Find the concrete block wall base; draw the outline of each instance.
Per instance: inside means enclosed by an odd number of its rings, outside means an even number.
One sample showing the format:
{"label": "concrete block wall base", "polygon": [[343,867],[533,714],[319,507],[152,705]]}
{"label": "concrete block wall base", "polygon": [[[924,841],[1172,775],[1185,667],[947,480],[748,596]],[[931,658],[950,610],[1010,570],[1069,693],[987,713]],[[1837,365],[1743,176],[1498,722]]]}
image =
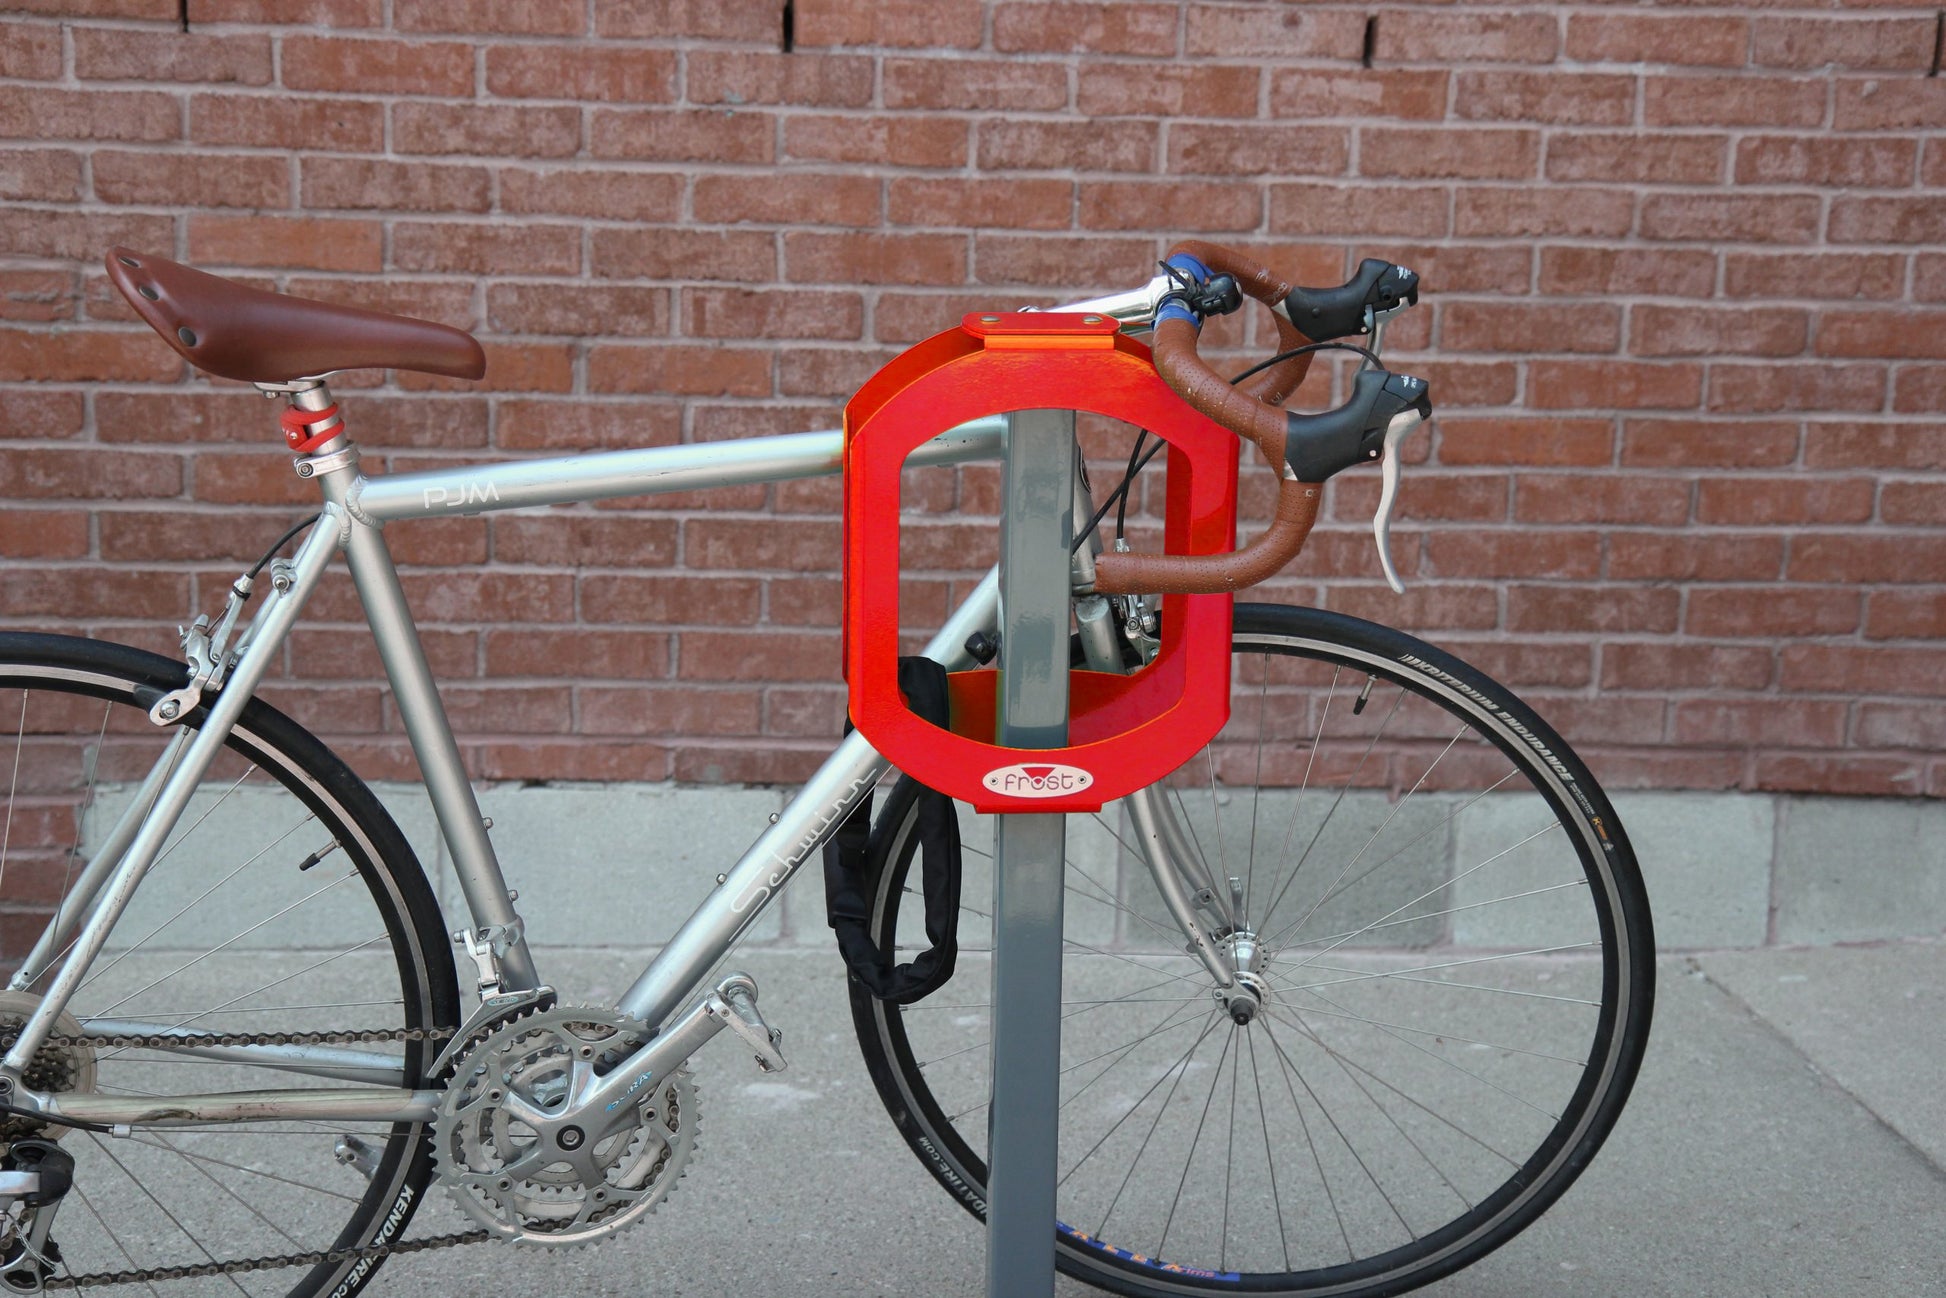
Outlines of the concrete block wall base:
{"label": "concrete block wall base", "polygon": [[[1674,952],[1860,942],[1946,934],[1946,802],[1729,793],[1631,792],[1613,799],[1641,863],[1653,906],[1659,947]],[[612,785],[489,786],[480,795],[502,863],[536,943],[575,946],[645,946],[665,942],[789,795],[788,789],[617,783]],[[1143,873],[1118,847],[1116,825],[1077,817],[1070,839],[1072,863],[1139,911],[1158,905]],[[458,915],[458,889],[421,790],[412,784],[375,785],[437,881],[443,901]],[[789,889],[746,940],[787,946],[827,946],[821,885],[811,881]],[[1509,841],[1498,819],[1518,813],[1515,799],[1497,805],[1485,799],[1456,819],[1444,855],[1413,862],[1414,881],[1462,871],[1475,845]],[[986,819],[965,815],[968,896],[987,894]],[[1455,939],[1492,943],[1521,940],[1518,930],[1457,933]],[[1382,796],[1365,812],[1350,800],[1338,818],[1384,816]]]}

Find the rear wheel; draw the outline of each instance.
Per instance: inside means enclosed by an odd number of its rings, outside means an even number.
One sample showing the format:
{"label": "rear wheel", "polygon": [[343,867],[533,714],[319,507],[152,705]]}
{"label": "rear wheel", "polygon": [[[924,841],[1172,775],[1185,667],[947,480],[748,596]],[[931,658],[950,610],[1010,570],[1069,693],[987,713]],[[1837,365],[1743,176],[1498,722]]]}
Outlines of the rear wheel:
{"label": "rear wheel", "polygon": [[[1236,1023],[1160,901],[1122,804],[1071,821],[1065,909],[1057,1255],[1064,1272],[1125,1294],[1392,1294],[1475,1261],[1535,1219],[1584,1169],[1621,1112],[1646,1044],[1653,992],[1652,930],[1640,876],[1622,829],[1584,766],[1530,709],[1478,671],[1403,633],[1316,610],[1241,604],[1235,614],[1232,717],[1215,742],[1156,791],[1187,855],[1219,889],[1236,880],[1238,925],[1222,937],[1253,962],[1262,1004],[1247,1024]],[[852,987],[855,1026],[869,1069],[897,1127],[930,1171],[975,1214],[984,1210],[990,1016],[989,818],[966,815],[967,873],[957,976],[925,1002],[899,1007]],[[902,779],[873,832],[874,933],[908,951],[925,945],[914,859],[914,786]]]}
{"label": "rear wheel", "polygon": [[[460,1009],[454,974],[434,896],[398,826],[355,775],[308,733],[267,705],[251,703],[70,1004],[61,1031],[94,1044],[43,1047],[26,1083],[117,1097],[380,1084],[416,1086]],[[325,1253],[396,1241],[425,1193],[433,1167],[421,1123],[282,1121],[135,1130],[123,1140],[83,1130],[45,1129],[77,1162],[53,1228],[64,1276],[225,1265],[246,1259]],[[125,647],[63,637],[6,633],[0,640],[0,968],[14,985],[0,996],[0,1031],[9,1042],[51,977],[22,978],[21,967],[59,908],[78,912],[75,890],[88,862],[181,728],[201,726],[201,707],[167,728],[149,722],[148,706],[187,679],[182,665]],[[118,1044],[113,1039],[172,1030],[215,1033],[372,1032],[390,1038],[341,1046],[397,1080],[334,1079],[194,1052]],[[155,1281],[155,1293],[351,1294],[372,1277],[377,1260],[355,1256],[269,1270]],[[16,1120],[3,1140],[35,1134]]]}

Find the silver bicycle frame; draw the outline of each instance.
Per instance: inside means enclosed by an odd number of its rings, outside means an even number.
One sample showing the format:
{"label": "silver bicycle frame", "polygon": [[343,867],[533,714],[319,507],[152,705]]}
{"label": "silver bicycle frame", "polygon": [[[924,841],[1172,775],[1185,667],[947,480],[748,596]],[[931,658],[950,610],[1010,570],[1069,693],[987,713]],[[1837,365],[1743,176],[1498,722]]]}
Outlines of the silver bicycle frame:
{"label": "silver bicycle frame", "polygon": [[[298,549],[288,580],[275,586],[252,626],[249,642],[192,738],[169,746],[134,801],[146,811],[125,816],[79,881],[85,889],[43,933],[35,953],[44,960],[79,923],[67,956],[0,1066],[24,1070],[79,986],[337,551],[343,550],[476,929],[507,932],[501,972],[511,990],[538,986],[534,964],[380,528],[385,521],[829,475],[842,470],[843,433],[827,431],[716,444],[632,450],[366,479],[358,473],[355,447],[330,443],[307,460],[324,491],[326,508]],[[887,770],[886,761],[855,733],[844,741],[624,995],[616,1008],[653,1024],[667,1019],[766,904]],[[75,1095],[46,1103],[46,1111],[86,1121],[157,1123],[215,1121],[276,1117],[422,1119],[430,1112],[425,1094],[367,1089],[170,1096],[165,1104]],[[375,1052],[304,1046],[251,1046],[226,1048],[225,1057],[346,1080],[402,1082],[397,1059]],[[933,638],[927,652],[952,668],[972,665],[963,644],[977,631],[993,629],[997,613],[997,579],[990,573]],[[914,465],[948,464],[1000,455],[1006,419],[998,415],[953,430],[912,454]],[[112,1034],[130,1025],[96,1022],[89,1030]]]}
{"label": "silver bicycle frame", "polygon": [[[396,1057],[338,1047],[184,1045],[198,1054],[364,1084],[355,1088],[184,1095],[155,1099],[16,1093],[15,1081],[52,1030],[218,752],[336,552],[343,550],[476,930],[497,934],[502,978],[508,990],[532,989],[539,978],[381,531],[387,522],[833,475],[843,470],[843,433],[834,430],[709,444],[627,450],[365,478],[354,445],[340,436],[297,462],[300,476],[318,478],[326,506],[250,627],[245,646],[193,738],[169,745],[129,811],[84,872],[73,901],[45,930],[28,964],[46,961],[78,923],[68,956],[0,1065],[5,1097],[75,1120],[153,1125],[288,1118],[423,1121],[430,1117],[437,1093],[406,1090]],[[695,997],[698,986],[756,917],[890,767],[855,731],[843,741],[623,994],[615,1009],[651,1024],[662,1024]],[[1144,792],[1136,816],[1164,899],[1221,986],[1232,980],[1192,913],[1193,898],[1223,895],[1200,862],[1175,855],[1181,835],[1165,798]],[[954,670],[972,665],[967,640],[998,625],[998,574],[991,571],[931,639],[924,653]],[[914,467],[996,458],[1003,452],[1006,415],[964,424],[917,448],[907,460]],[[1074,308],[1144,322],[1166,280]],[[132,1032],[135,1025],[102,1020],[85,1025],[102,1034]],[[1077,553],[1077,572],[1089,572],[1098,540]],[[1177,860],[1189,874],[1188,887],[1175,874]]]}

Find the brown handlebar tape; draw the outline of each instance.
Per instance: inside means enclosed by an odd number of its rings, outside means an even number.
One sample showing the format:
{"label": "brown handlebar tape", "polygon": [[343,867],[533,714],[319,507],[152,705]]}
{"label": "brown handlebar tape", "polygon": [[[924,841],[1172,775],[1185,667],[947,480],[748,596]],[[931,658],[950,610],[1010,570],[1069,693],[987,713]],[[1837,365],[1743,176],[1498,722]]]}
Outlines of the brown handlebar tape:
{"label": "brown handlebar tape", "polygon": [[[1311,353],[1283,361],[1240,385],[1233,385],[1204,364],[1197,352],[1199,332],[1187,319],[1162,320],[1153,331],[1153,354],[1159,374],[1192,407],[1256,445],[1281,482],[1272,526],[1249,545],[1231,554],[1195,556],[1109,553],[1097,557],[1095,590],[1104,594],[1163,593],[1219,593],[1240,590],[1271,577],[1299,554],[1316,520],[1322,486],[1286,478],[1286,417],[1279,407],[1305,378],[1312,359]],[[1275,309],[1293,289],[1267,268],[1233,250],[1200,241],[1184,241],[1170,250],[1196,258],[1215,273],[1232,275],[1245,295]],[[1289,320],[1273,311],[1281,353],[1310,341]]]}
{"label": "brown handlebar tape", "polygon": [[[1272,309],[1272,317],[1278,337],[1277,355],[1312,341],[1276,309],[1293,290],[1294,286],[1257,262],[1236,251],[1202,241],[1192,240],[1176,244],[1168,255],[1184,254],[1195,258],[1216,273],[1231,275],[1245,294]],[[1274,406],[1283,404],[1304,380],[1312,363],[1312,353],[1282,361],[1239,385],[1239,390],[1253,398]]]}
{"label": "brown handlebar tape", "polygon": [[1196,353],[1198,330],[1187,320],[1175,318],[1162,320],[1153,331],[1153,354],[1156,368],[1167,384],[1196,410],[1256,445],[1274,469],[1280,472],[1284,462],[1287,421],[1283,411],[1245,394],[1209,368]]}
{"label": "brown handlebar tape", "polygon": [[1109,552],[1096,557],[1095,591],[1102,594],[1169,593],[1223,593],[1243,589],[1273,576],[1299,554],[1316,520],[1322,491],[1321,485],[1285,479],[1281,484],[1274,518],[1270,528],[1244,548],[1229,554],[1191,556]]}

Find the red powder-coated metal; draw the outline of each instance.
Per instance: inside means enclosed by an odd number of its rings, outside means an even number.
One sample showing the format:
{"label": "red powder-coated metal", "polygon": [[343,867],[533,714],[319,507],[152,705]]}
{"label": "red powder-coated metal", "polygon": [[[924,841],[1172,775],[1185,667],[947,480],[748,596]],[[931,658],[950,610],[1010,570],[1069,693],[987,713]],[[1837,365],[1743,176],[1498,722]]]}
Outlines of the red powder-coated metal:
{"label": "red powder-coated metal", "polygon": [[288,406],[280,415],[280,423],[289,449],[301,454],[307,454],[342,431],[338,405],[334,403],[320,411],[310,411]]}
{"label": "red powder-coated metal", "polygon": [[[1076,671],[1070,676],[1070,743],[1063,748],[1022,750],[994,744],[998,673],[991,669],[953,674],[953,729],[936,728],[911,712],[897,688],[900,472],[910,451],[949,428],[985,416],[1042,407],[1090,412],[1141,426],[1168,442],[1165,546],[1170,553],[1209,554],[1234,549],[1238,439],[1179,399],[1157,375],[1146,346],[1119,333],[1117,322],[1097,315],[1022,313],[966,316],[960,327],[929,338],[893,360],[860,389],[845,409],[844,524],[844,660],[852,722],[902,771],[987,813],[1089,811],[1154,782],[1183,764],[1221,729],[1229,713],[1231,595],[1166,595],[1162,609],[1162,644],[1156,660],[1131,676]],[[1073,767],[1093,777],[1084,788],[1014,797],[987,787],[985,777],[1009,766]]]}

